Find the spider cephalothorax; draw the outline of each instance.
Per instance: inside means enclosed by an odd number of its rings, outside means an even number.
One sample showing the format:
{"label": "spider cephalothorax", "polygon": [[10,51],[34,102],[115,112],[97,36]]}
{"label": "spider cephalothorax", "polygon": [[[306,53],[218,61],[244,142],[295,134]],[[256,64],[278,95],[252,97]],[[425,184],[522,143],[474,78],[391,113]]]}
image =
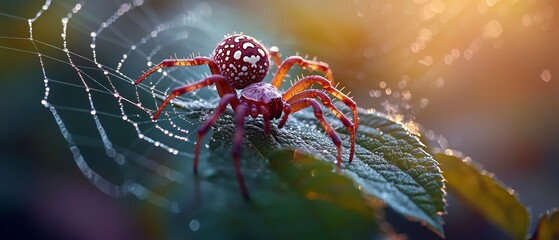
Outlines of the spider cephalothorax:
{"label": "spider cephalothorax", "polygon": [[[279,48],[273,47],[268,50],[258,41],[248,35],[240,34],[225,37],[214,49],[212,57],[197,57],[190,59],[167,59],[149,70],[136,80],[135,84],[139,84],[149,75],[163,67],[208,65],[213,75],[188,85],[179,87],[173,90],[160,106],[153,116],[154,120],[158,118],[164,108],[174,97],[211,85],[215,85],[221,100],[212,114],[199,128],[194,157],[194,171],[197,172],[198,160],[202,138],[223,112],[229,104],[235,112],[236,131],[233,143],[232,152],[237,180],[244,198],[249,200],[249,195],[240,172],[240,158],[242,142],[244,137],[244,122],[246,116],[256,117],[263,115],[265,131],[268,135],[270,128],[270,121],[274,119],[281,119],[278,124],[279,128],[283,127],[291,113],[296,112],[306,107],[312,107],[316,118],[337,147],[337,166],[341,165],[341,141],[332,127],[325,119],[319,101],[339,119],[350,132],[351,144],[349,156],[349,162],[353,160],[355,144],[355,134],[358,124],[358,119],[356,106],[353,100],[332,86],[333,79],[331,71],[326,63],[310,60],[297,56],[288,57],[280,64]],[[305,69],[321,71],[326,76],[312,75],[300,79],[284,92],[278,90],[288,71],[295,63]],[[327,93],[344,103],[351,109],[353,116],[353,121],[349,120],[331,101]],[[271,58],[278,68],[270,83],[262,82],[268,72]],[[316,83],[321,86],[323,91],[307,88]],[[240,98],[236,93],[240,89]]]}

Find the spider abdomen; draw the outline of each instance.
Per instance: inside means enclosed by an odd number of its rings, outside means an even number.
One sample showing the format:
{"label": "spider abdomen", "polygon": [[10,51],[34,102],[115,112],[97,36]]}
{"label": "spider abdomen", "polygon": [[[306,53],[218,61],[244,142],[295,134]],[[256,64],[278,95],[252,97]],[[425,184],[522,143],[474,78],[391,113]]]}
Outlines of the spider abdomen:
{"label": "spider abdomen", "polygon": [[212,59],[217,65],[221,73],[235,89],[242,89],[253,83],[260,82],[264,79],[268,72],[269,66],[269,56],[265,47],[258,41],[252,37],[242,34],[236,34],[227,37],[221,41],[213,51]]}

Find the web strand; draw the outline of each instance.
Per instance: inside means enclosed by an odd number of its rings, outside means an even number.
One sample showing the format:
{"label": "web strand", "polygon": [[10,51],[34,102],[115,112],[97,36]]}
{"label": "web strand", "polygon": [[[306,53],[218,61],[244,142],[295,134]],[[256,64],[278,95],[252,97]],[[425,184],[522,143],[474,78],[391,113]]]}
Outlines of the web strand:
{"label": "web strand", "polygon": [[[124,172],[137,171],[149,172],[174,184],[184,184],[185,177],[181,172],[143,155],[132,151],[134,147],[147,144],[152,147],[143,150],[149,152],[160,149],[170,154],[192,159],[192,148],[191,135],[198,122],[184,117],[180,110],[165,111],[166,119],[156,122],[149,120],[160,99],[167,94],[171,86],[177,86],[199,79],[204,74],[172,69],[159,72],[160,76],[154,75],[147,85],[135,86],[131,84],[141,70],[152,65],[152,59],[160,62],[164,50],[170,45],[174,45],[190,40],[188,31],[200,23],[204,16],[195,9],[175,18],[155,24],[145,35],[134,40],[126,36],[128,30],[120,28],[120,22],[129,17],[140,23],[150,20],[141,19],[141,11],[150,11],[141,0],[136,0],[122,4],[105,20],[97,22],[96,30],[91,31],[89,35],[91,41],[89,45],[91,60],[83,50],[88,47],[72,49],[80,43],[74,39],[80,32],[72,31],[74,24],[89,24],[79,27],[85,29],[95,29],[94,18],[81,13],[93,2],[81,1],[74,4],[60,20],[61,26],[60,35],[62,43],[60,47],[44,42],[34,36],[34,25],[41,20],[43,15],[61,11],[52,9],[51,1],[47,0],[31,19],[15,18],[28,21],[29,37],[20,40],[29,40],[35,51],[26,51],[37,55],[44,80],[44,94],[41,104],[50,111],[69,148],[76,165],[87,179],[104,193],[119,198],[131,195],[176,213],[180,212],[177,202],[151,190],[157,187],[144,183],[146,178],[131,178],[125,177],[119,182],[103,176],[104,168],[95,167],[89,163],[94,160],[96,165],[101,161],[111,160],[114,166],[120,166]],[[89,131],[74,127],[74,120],[64,116],[79,116],[93,121],[93,130],[98,133],[93,135]],[[123,141],[108,129],[114,129],[115,124],[132,129],[136,136]],[[54,65],[73,70],[73,74],[60,75],[54,71],[49,71]],[[92,155],[82,149],[101,148],[104,155],[101,159],[99,154]],[[106,62],[106,56],[114,57],[118,51],[122,51],[120,60],[116,64],[112,61]],[[69,94],[86,100],[86,105],[64,96]],[[137,66],[137,56],[146,60],[144,65]],[[182,98],[187,101],[201,101],[196,97],[188,99]],[[114,37],[118,38],[128,45],[113,41]],[[115,141],[129,145],[125,147],[119,147]],[[130,56],[136,57],[135,61],[129,63]],[[88,21],[73,20],[86,17]],[[193,109],[183,111],[198,111]]]}

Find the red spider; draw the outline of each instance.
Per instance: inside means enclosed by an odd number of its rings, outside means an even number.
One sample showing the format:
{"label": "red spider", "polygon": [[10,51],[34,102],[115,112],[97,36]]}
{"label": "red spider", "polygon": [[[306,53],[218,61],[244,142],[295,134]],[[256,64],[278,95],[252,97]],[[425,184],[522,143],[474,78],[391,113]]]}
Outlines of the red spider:
{"label": "red spider", "polygon": [[[350,98],[332,86],[333,79],[331,70],[326,63],[304,59],[298,56],[290,56],[280,64],[279,51],[277,47],[273,47],[268,50],[258,41],[251,36],[240,34],[235,34],[224,39],[217,45],[210,58],[201,56],[190,59],[167,59],[149,70],[136,80],[135,85],[139,83],[152,73],[164,67],[208,65],[213,75],[194,83],[174,89],[161,105],[153,117],[155,121],[166,105],[175,97],[210,85],[215,84],[221,100],[211,116],[200,126],[196,143],[194,159],[194,173],[197,169],[201,141],[204,135],[230,104],[235,113],[236,130],[232,148],[232,154],[237,180],[244,198],[248,200],[249,195],[240,172],[240,161],[241,147],[244,135],[244,125],[245,117],[250,115],[253,119],[262,114],[265,126],[265,132],[269,134],[270,120],[281,118],[277,128],[282,128],[286,122],[290,113],[296,112],[310,105],[314,111],[314,115],[330,137],[337,148],[337,167],[341,165],[341,141],[329,123],[325,119],[317,98],[343,123],[350,133],[351,139],[351,146],[349,158],[350,163],[354,154],[355,140],[355,134],[358,124],[358,118],[355,102]],[[288,71],[295,63],[305,69],[323,71],[326,77],[315,75],[304,77],[284,92],[278,90]],[[331,99],[322,91],[314,89],[306,89],[314,83],[319,84],[323,90],[346,104],[351,110],[353,114],[353,122],[348,119],[338,108],[331,103]],[[270,63],[270,57],[278,68],[271,83],[262,82],[267,74]],[[240,99],[235,91],[240,89]]]}

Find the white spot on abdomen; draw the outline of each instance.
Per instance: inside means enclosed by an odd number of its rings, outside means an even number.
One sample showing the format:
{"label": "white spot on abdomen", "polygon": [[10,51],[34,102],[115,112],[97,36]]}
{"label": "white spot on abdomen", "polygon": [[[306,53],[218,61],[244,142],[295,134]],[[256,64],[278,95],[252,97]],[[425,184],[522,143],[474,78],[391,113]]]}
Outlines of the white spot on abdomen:
{"label": "white spot on abdomen", "polygon": [[250,63],[252,67],[255,67],[256,65],[256,61],[257,63],[260,59],[260,56],[254,55],[253,55],[249,57],[247,56],[246,55],[243,59],[244,62]]}
{"label": "white spot on abdomen", "polygon": [[234,53],[233,57],[237,60],[239,60],[241,56],[242,52],[239,50],[238,50]]}
{"label": "white spot on abdomen", "polygon": [[263,58],[265,56],[265,52],[261,49],[259,47],[258,51],[261,55]]}
{"label": "white spot on abdomen", "polygon": [[244,39],[246,37],[242,36],[239,36],[235,38],[234,41],[238,43],[240,39]]}
{"label": "white spot on abdomen", "polygon": [[247,49],[249,47],[254,48],[254,45],[250,42],[245,42],[243,45],[243,49]]}

